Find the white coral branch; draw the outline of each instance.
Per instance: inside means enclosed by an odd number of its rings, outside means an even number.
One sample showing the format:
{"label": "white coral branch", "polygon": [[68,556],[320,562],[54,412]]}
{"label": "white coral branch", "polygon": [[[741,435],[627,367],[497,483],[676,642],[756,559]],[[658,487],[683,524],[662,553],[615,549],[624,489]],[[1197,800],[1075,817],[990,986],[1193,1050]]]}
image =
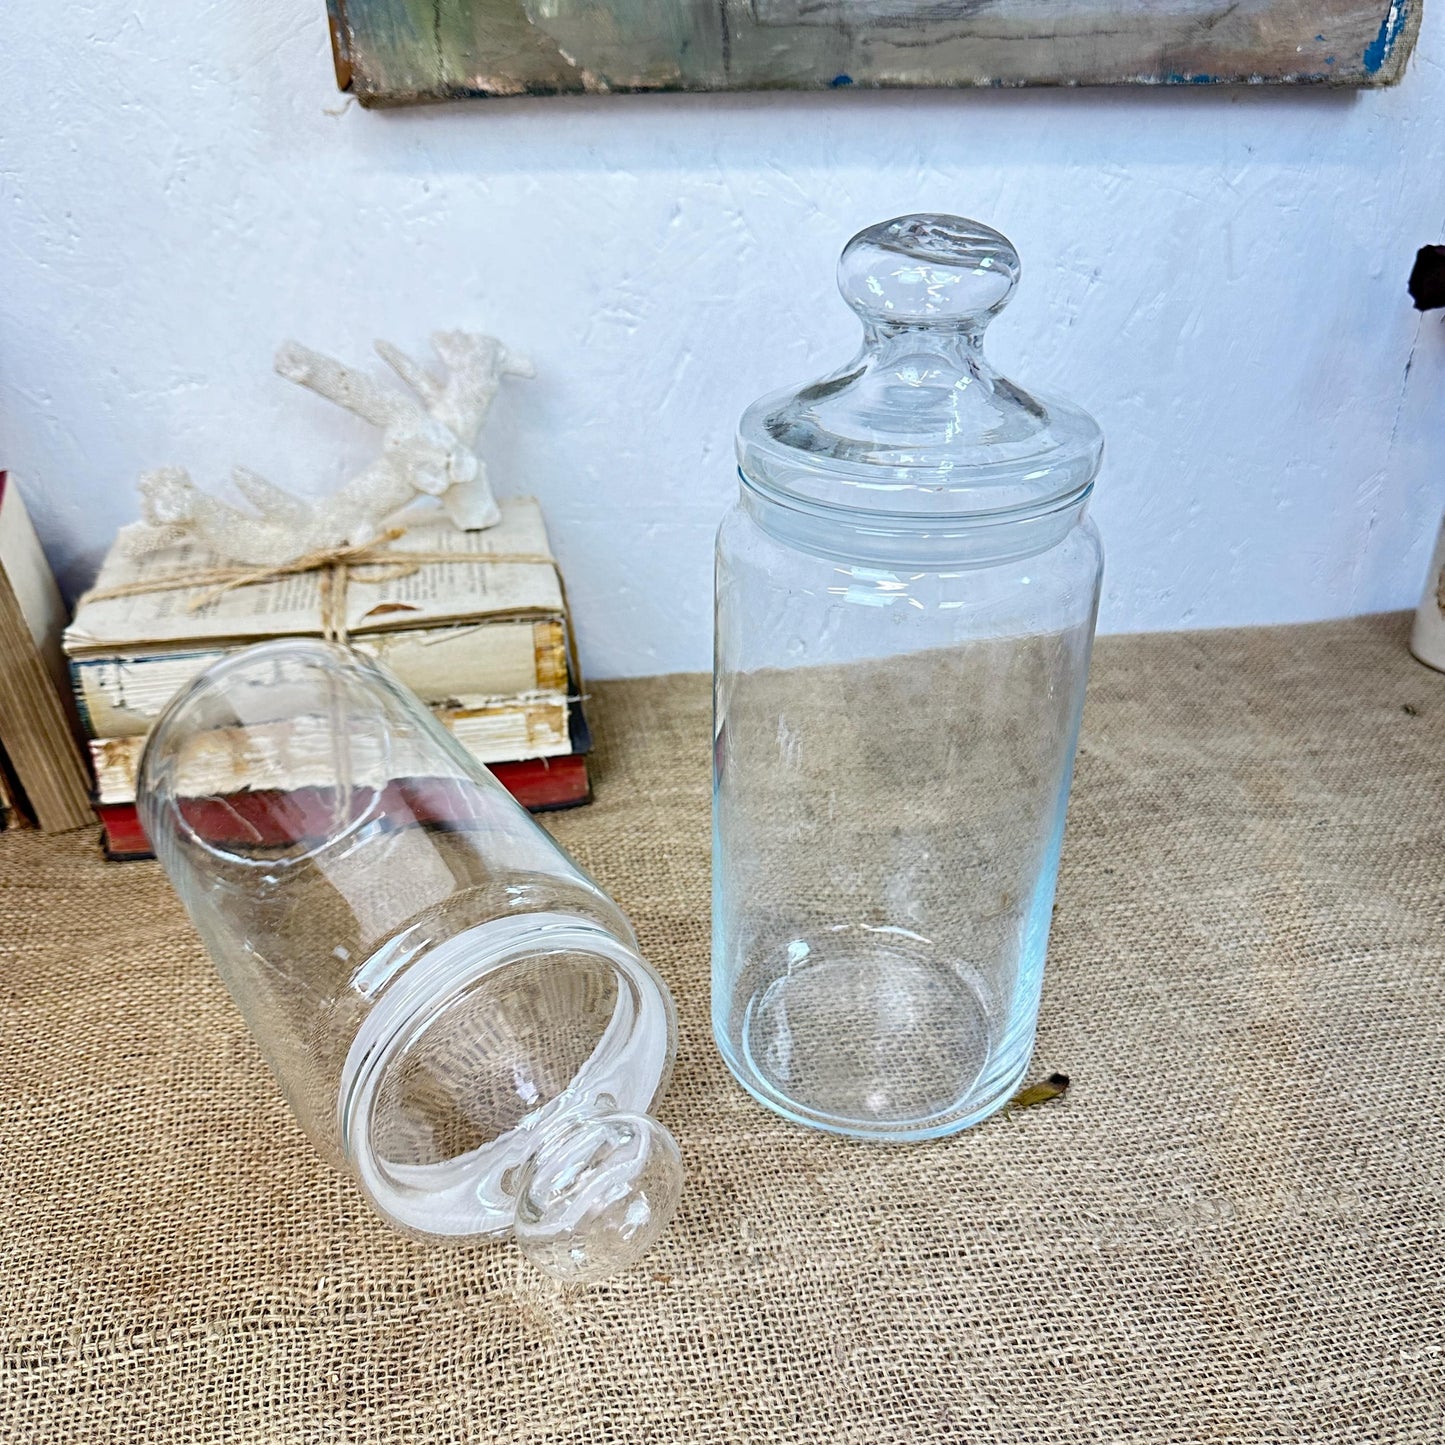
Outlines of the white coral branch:
{"label": "white coral branch", "polygon": [[494,525],[500,517],[485,468],[476,451],[477,439],[504,377],[534,377],[533,365],[492,337],[457,331],[436,333],[431,341],[447,371],[438,376],[390,343],[378,340],[376,350],[410,391],[409,395],[296,342],[285,342],[275,356],[275,370],[381,429],[381,456],[331,496],[314,502],[298,498],[241,466],[233,471],[234,484],[255,512],[244,512],[200,491],[182,469],[168,468],[144,474],[140,486],[144,514],[154,530],[153,546],[194,535],[220,555],[237,561],[275,564],[321,548],[369,541],[380,533],[388,520],[420,495],[439,496],[449,517],[461,528],[478,529]]}

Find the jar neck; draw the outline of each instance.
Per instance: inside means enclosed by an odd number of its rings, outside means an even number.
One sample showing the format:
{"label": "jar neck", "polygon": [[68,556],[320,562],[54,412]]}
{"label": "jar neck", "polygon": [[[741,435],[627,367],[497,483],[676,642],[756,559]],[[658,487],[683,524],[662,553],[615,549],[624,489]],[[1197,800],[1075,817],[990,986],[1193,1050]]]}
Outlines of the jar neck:
{"label": "jar neck", "polygon": [[1093,486],[1092,479],[1075,492],[1044,507],[952,516],[868,512],[780,494],[740,469],[740,506],[764,531],[784,545],[829,558],[887,566],[987,566],[1037,555],[1057,545],[1083,519]]}
{"label": "jar neck", "polygon": [[953,359],[962,368],[981,371],[989,366],[983,355],[984,328],[950,317],[931,321],[915,318],[904,321],[867,318],[863,320],[864,346],[854,365],[864,364],[885,365],[899,354],[913,354],[922,349]]}

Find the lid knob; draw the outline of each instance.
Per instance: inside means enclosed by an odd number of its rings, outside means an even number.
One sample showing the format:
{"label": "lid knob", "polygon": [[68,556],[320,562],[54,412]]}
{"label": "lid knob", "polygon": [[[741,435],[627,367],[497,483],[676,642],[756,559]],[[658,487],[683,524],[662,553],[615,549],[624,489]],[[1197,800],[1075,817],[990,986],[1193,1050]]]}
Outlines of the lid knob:
{"label": "lid knob", "polygon": [[536,1266],[565,1284],[595,1283],[643,1257],[666,1229],[676,1210],[682,1190],[683,1167],[678,1146],[666,1128],[650,1116],[615,1111],[568,1121],[547,1137],[525,1166],[519,1185],[514,1231],[518,1244]]}
{"label": "lid knob", "polygon": [[[842,550],[866,547],[912,563],[946,545],[959,555],[983,541],[958,541],[979,517],[1054,515],[1067,500],[1077,515],[1102,456],[1102,434],[1094,419],[1062,398],[1040,399],[994,369],[983,346],[985,328],[1010,297],[1021,275],[1019,256],[1006,236],[976,221],[945,215],[901,216],[859,232],[844,248],[838,267],[838,288],[863,325],[862,345],[851,358],[811,383],[761,398],[745,412],[738,429],[738,457],[744,481],[757,492],[804,503],[808,517],[836,514]],[[855,521],[861,512],[888,519],[866,543]],[[941,520],[957,532],[936,531]]]}
{"label": "lid knob", "polygon": [[982,328],[1005,306],[1017,283],[1021,271],[1019,256],[1006,236],[980,223],[955,216],[920,214],[896,218],[861,231],[843,249],[838,268],[838,287],[848,304],[866,320],[886,324],[936,324]]}

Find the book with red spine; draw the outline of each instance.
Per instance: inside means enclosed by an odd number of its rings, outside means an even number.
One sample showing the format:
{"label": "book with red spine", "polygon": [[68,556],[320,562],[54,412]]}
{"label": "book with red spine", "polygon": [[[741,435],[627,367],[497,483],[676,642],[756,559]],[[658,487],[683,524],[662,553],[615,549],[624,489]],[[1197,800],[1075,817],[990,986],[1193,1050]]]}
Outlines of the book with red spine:
{"label": "book with red spine", "polygon": [[[273,790],[233,794],[223,798],[197,800],[192,825],[218,847],[230,843],[293,842],[294,831],[272,837],[278,816],[284,816],[304,832],[304,819],[313,813],[323,819],[335,818],[331,802],[313,789],[279,795]],[[591,791],[586,755],[575,753],[562,757],[531,759],[490,765],[490,771],[523,806],[534,812],[561,810],[589,802]],[[394,781],[382,803],[384,811],[400,813],[408,822],[424,826],[461,828],[468,822],[455,809],[455,793],[445,778],[413,778]],[[96,803],[95,811],[103,826],[103,844],[108,857],[119,862],[153,856],[134,801],[119,803]]]}

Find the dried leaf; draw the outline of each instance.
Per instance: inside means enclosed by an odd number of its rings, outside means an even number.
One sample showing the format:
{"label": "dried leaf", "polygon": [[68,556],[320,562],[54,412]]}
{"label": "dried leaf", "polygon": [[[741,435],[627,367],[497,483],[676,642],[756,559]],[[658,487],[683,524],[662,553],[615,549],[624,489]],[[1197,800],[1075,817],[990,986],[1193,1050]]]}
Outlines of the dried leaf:
{"label": "dried leaf", "polygon": [[1044,1080],[1024,1087],[1009,1101],[1008,1108],[1021,1109],[1032,1107],[1063,1096],[1070,1084],[1069,1077],[1060,1073],[1054,1073]]}

